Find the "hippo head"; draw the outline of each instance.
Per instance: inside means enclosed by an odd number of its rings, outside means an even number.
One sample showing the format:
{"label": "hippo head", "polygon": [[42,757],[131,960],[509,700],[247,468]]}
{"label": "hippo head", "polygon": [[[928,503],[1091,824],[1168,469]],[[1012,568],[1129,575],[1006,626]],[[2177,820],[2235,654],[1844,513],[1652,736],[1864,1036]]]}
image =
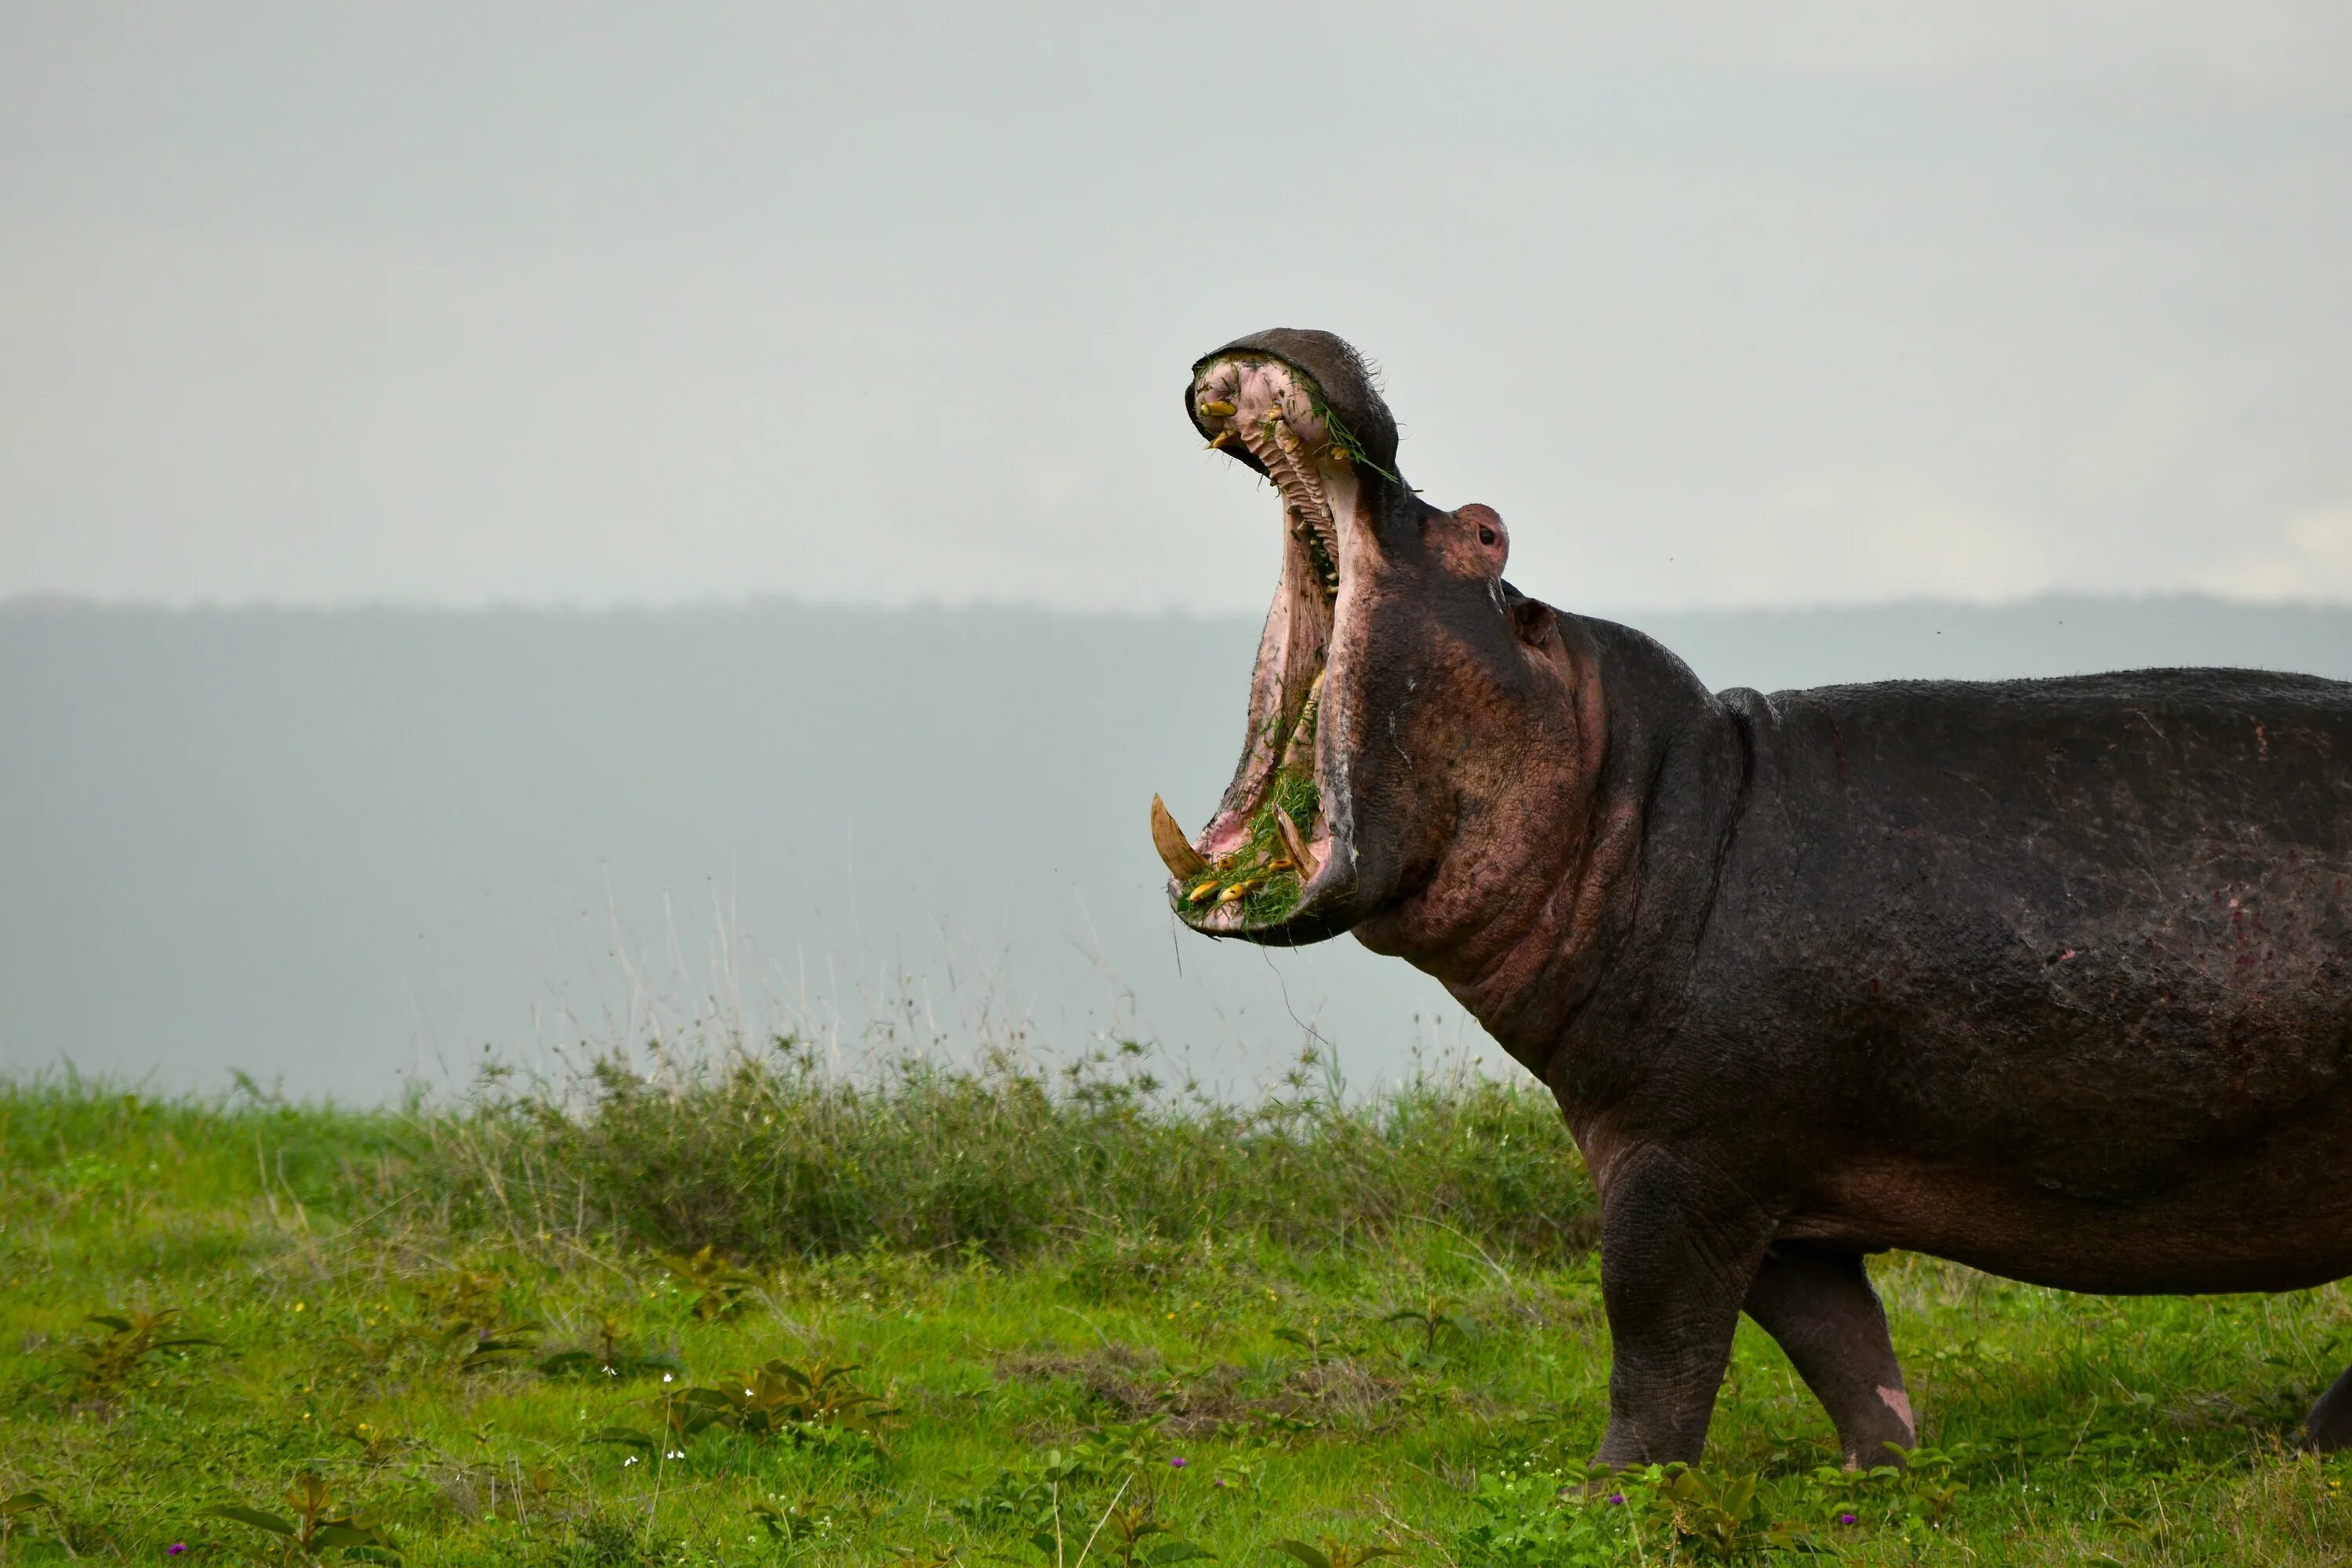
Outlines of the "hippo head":
{"label": "hippo head", "polygon": [[1203,933],[1294,945],[1352,931],[1370,946],[1427,962],[1547,879],[1531,864],[1559,835],[1560,800],[1587,775],[1573,667],[1552,613],[1502,581],[1509,539],[1500,516],[1483,505],[1444,511],[1423,500],[1399,476],[1396,425],[1358,353],[1331,333],[1280,329],[1242,339],[1198,361],[1183,391],[1187,416],[1213,447],[1267,478],[1279,502],[1283,563],[1252,678],[1244,754],[1217,811],[1197,839],[1189,839],[1156,797],[1151,826],[1179,917]]}

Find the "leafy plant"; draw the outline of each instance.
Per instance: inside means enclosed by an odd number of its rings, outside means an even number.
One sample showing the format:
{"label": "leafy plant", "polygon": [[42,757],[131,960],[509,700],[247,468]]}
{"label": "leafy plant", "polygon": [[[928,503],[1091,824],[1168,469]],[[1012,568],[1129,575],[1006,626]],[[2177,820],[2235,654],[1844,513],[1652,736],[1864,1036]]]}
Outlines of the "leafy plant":
{"label": "leafy plant", "polygon": [[1381,1558],[1402,1557],[1406,1554],[1396,1548],[1383,1545],[1356,1546],[1343,1542],[1331,1536],[1318,1536],[1319,1547],[1294,1539],[1282,1539],[1268,1543],[1266,1550],[1281,1552],[1301,1564],[1303,1568],[1360,1568],[1360,1564]]}
{"label": "leafy plant", "polygon": [[894,1548],[895,1561],[894,1568],[959,1568],[964,1560],[962,1546],[950,1546],[944,1549],[903,1547]]}
{"label": "leafy plant", "polygon": [[279,1562],[289,1564],[300,1558],[315,1560],[329,1552],[362,1552],[375,1560],[397,1563],[400,1558],[385,1532],[350,1515],[338,1516],[331,1513],[331,1492],[322,1478],[315,1470],[299,1473],[285,1496],[294,1518],[239,1505],[223,1505],[199,1510],[200,1516],[217,1517],[239,1522],[278,1538],[280,1544]]}
{"label": "leafy plant", "polygon": [[768,1499],[752,1502],[749,1510],[773,1541],[787,1546],[804,1546],[838,1536],[849,1523],[870,1523],[875,1510],[871,1504],[855,1502],[821,1505],[810,1499],[802,1498],[782,1508]]}
{"label": "leafy plant", "polygon": [[1368,1348],[1363,1342],[1341,1338],[1337,1332],[1327,1336],[1319,1321],[1304,1330],[1283,1327],[1273,1330],[1273,1338],[1306,1350],[1311,1363],[1319,1369],[1327,1358],[1342,1359],[1363,1355]]}
{"label": "leafy plant", "polygon": [[1763,1522],[1757,1498],[1758,1476],[1753,1472],[1736,1474],[1709,1472],[1677,1465],[1648,1468],[1641,1477],[1667,1513],[1676,1534],[1707,1555],[1725,1560],[1755,1557],[1769,1550],[1815,1550],[1818,1544],[1802,1528],[1787,1522]]}
{"label": "leafy plant", "polygon": [[[505,1279],[495,1272],[457,1269],[415,1286],[420,1309],[415,1325],[394,1333],[393,1346],[404,1339],[430,1341],[451,1349],[462,1349],[460,1366],[468,1372],[500,1366],[536,1348],[537,1323],[509,1319],[503,1305]],[[355,1351],[373,1354],[385,1353],[356,1339],[346,1339]]]}
{"label": "leafy plant", "polygon": [[656,1255],[659,1262],[680,1285],[696,1294],[692,1310],[697,1318],[705,1321],[730,1316],[741,1308],[744,1295],[760,1283],[759,1277],[736,1266],[716,1253],[712,1246],[705,1245],[689,1256],[665,1253]]}
{"label": "leafy plant", "polygon": [[13,1536],[19,1521],[41,1511],[54,1512],[57,1505],[47,1495],[37,1490],[28,1490],[0,1498],[0,1543],[5,1543]]}
{"label": "leafy plant", "polygon": [[1449,1329],[1461,1332],[1462,1324],[1443,1309],[1449,1303],[1441,1299],[1432,1298],[1419,1307],[1400,1308],[1388,1313],[1380,1320],[1382,1326],[1408,1322],[1420,1324],[1423,1331],[1423,1354],[1434,1354],[1437,1337],[1441,1330]]}
{"label": "leafy plant", "polygon": [[501,1299],[505,1280],[494,1272],[457,1269],[415,1285],[423,1322],[433,1334],[452,1341],[476,1336],[502,1323]]}
{"label": "leafy plant", "polygon": [[1466,1561],[1484,1568],[1602,1568],[1625,1561],[1633,1531],[1635,1515],[1643,1499],[1637,1493],[1631,1501],[1621,1487],[1603,1494],[1586,1485],[1590,1479],[1578,1464],[1564,1470],[1516,1470],[1506,1468],[1481,1473],[1472,1500],[1484,1517],[1463,1532],[1461,1542]]}
{"label": "leafy plant", "polygon": [[144,1369],[151,1357],[180,1352],[198,1346],[216,1346],[219,1342],[200,1336],[170,1332],[183,1316],[178,1309],[167,1308],[156,1312],[121,1311],[90,1314],[83,1321],[106,1331],[101,1334],[86,1336],[72,1348],[79,1363],[69,1370],[82,1394],[92,1398],[108,1399],[121,1392]]}
{"label": "leafy plant", "polygon": [[[1123,1568],[1158,1568],[1181,1563],[1213,1559],[1213,1552],[1176,1535],[1172,1529],[1156,1518],[1153,1503],[1148,1499],[1120,1508],[1116,1498],[1093,1531],[1091,1542],[1100,1542]],[[1032,1536],[1034,1544],[1058,1556],[1059,1545],[1051,1536]]]}
{"label": "leafy plant", "polygon": [[856,1365],[833,1366],[820,1362],[805,1372],[781,1359],[706,1385],[664,1392],[650,1402],[661,1439],[623,1427],[607,1428],[591,1439],[677,1457],[677,1446],[714,1428],[756,1438],[787,1438],[797,1445],[837,1448],[848,1458],[881,1459],[880,1430],[892,1411],[884,1396],[866,1391],[851,1378]]}
{"label": "leafy plant", "polygon": [[626,1347],[625,1327],[611,1314],[600,1317],[595,1345],[568,1348],[546,1356],[537,1363],[539,1372],[553,1377],[595,1375],[622,1379],[643,1375],[658,1371],[677,1371],[681,1364],[675,1356],[665,1353],[638,1353]]}
{"label": "leafy plant", "polygon": [[780,1358],[711,1384],[660,1395],[655,1408],[665,1427],[683,1437],[716,1426],[754,1436],[770,1436],[808,1426],[831,1427],[877,1436],[882,1420],[891,1414],[885,1399],[862,1388],[850,1378],[856,1365],[832,1366],[819,1362],[805,1373]]}
{"label": "leafy plant", "polygon": [[362,1464],[372,1469],[381,1467],[416,1446],[412,1441],[369,1422],[362,1421],[334,1431],[330,1435],[355,1444],[360,1451],[359,1458]]}
{"label": "leafy plant", "polygon": [[1899,1450],[1906,1462],[1898,1480],[1902,1491],[1914,1506],[1909,1518],[1930,1528],[1938,1527],[1960,1495],[1969,1489],[1968,1483],[1956,1480],[1952,1472],[1968,1458],[1969,1445],[1959,1443],[1946,1450],[1924,1445]]}

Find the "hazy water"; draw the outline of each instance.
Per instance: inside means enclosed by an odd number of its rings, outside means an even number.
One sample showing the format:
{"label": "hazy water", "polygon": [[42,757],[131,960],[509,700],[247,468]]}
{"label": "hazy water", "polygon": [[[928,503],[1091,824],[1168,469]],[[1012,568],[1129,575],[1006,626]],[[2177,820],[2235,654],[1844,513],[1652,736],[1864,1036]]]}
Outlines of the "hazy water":
{"label": "hazy water", "polygon": [[[1151,1037],[1214,1081],[1244,1085],[1319,1034],[1361,1083],[1398,1071],[1414,1049],[1478,1041],[1434,983],[1343,942],[1292,954],[1177,938],[1144,823],[1155,790],[1194,828],[1212,806],[1237,752],[1255,626],[1242,621],[1087,620],[1020,612],[844,613],[782,606],[646,613],[173,613],[15,604],[0,613],[0,1069],[57,1067],[214,1089],[236,1068],[294,1092],[381,1098],[415,1073],[460,1081],[487,1044],[505,1054],[628,1037],[700,1010],[857,1037],[878,1016],[960,1041],[1021,1029],[1054,1051],[1107,1036]],[[2247,663],[2352,678],[2352,611],[2263,609],[2199,601],[2049,601],[1994,610],[1947,606],[1636,616],[1715,685],[1792,686],[1900,675],[2002,676],[2167,663]]]}

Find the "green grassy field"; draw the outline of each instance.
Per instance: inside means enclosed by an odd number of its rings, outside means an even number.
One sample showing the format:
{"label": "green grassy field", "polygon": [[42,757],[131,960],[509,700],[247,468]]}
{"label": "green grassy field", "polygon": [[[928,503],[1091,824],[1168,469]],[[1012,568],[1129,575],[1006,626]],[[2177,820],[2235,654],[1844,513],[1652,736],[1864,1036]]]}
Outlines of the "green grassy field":
{"label": "green grassy field", "polygon": [[1546,1101],[1471,1079],[1444,1076],[1367,1103],[1338,1102],[1305,1070],[1255,1109],[1221,1108],[1151,1082],[1141,1058],[1110,1057],[1044,1076],[1001,1060],[965,1073],[910,1068],[842,1084],[788,1049],[720,1071],[643,1077],[615,1068],[554,1099],[496,1085],[460,1110],[367,1114],[238,1101],[156,1102],[76,1085],[0,1085],[0,1562],[400,1560],[425,1563],[907,1563],[1350,1564],[1375,1548],[1427,1565],[1661,1563],[1832,1553],[1868,1563],[2307,1563],[2352,1552],[2351,1467],[2295,1453],[2295,1419],[2352,1352],[2346,1295],[2124,1300],[2066,1297],[1904,1255],[1876,1262],[1929,1445],[1907,1475],[1837,1473],[1827,1423],[1769,1342],[1744,1327],[1702,1470],[1577,1483],[1602,1424],[1607,1357],[1584,1177]]}

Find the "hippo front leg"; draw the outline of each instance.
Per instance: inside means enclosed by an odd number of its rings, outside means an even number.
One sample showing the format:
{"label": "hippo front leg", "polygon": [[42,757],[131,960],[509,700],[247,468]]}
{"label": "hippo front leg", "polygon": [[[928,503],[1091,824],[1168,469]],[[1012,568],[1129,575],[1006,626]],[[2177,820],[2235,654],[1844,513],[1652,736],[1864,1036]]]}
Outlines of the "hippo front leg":
{"label": "hippo front leg", "polygon": [[1860,1255],[1781,1241],[1769,1251],[1746,1298],[1745,1310],[1780,1345],[1832,1420],[1849,1468],[1902,1461],[1889,1445],[1908,1448],[1916,1444],[1915,1422],[1882,1306],[1867,1278]]}
{"label": "hippo front leg", "polygon": [[2311,1449],[2325,1453],[2352,1448],[2352,1369],[2347,1369],[2315,1404],[2305,1419],[2305,1441]]}
{"label": "hippo front leg", "polygon": [[1677,1461],[1696,1464],[1701,1455],[1739,1314],[1778,1221],[1701,1164],[1653,1150],[1627,1156],[1612,1173],[1601,1193],[1601,1278],[1604,1306],[1612,1339],[1609,1422],[1596,1461],[1614,1467]]}

